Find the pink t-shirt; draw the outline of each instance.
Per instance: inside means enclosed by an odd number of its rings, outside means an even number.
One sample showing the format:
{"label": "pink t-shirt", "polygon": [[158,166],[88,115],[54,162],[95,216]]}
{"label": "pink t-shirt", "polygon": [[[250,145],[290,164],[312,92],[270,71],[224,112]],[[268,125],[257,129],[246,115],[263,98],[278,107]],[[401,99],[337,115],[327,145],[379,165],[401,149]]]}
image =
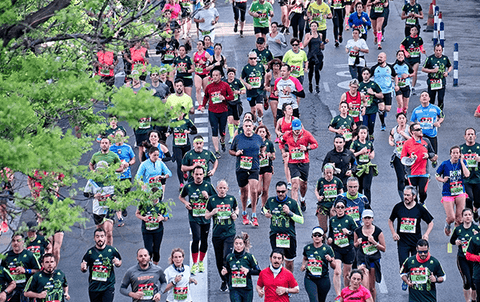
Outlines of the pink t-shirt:
{"label": "pink t-shirt", "polygon": [[178,19],[179,13],[181,12],[181,8],[179,4],[177,3],[176,3],[173,5],[169,3],[166,3],[164,7],[163,11],[170,10],[172,10],[171,17],[171,21]]}
{"label": "pink t-shirt", "polygon": [[349,287],[342,289],[341,293],[341,297],[342,297],[344,302],[353,301],[357,302],[361,301],[365,302],[367,299],[371,297],[371,295],[368,289],[367,289],[361,285],[360,286],[356,291],[354,291],[350,290]]}

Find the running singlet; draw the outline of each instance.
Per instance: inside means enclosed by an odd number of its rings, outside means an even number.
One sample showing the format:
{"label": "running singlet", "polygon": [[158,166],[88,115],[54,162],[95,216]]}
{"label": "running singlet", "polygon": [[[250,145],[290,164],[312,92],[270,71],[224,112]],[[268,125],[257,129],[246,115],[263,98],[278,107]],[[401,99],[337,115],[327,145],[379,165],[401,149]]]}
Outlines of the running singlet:
{"label": "running singlet", "polygon": [[346,101],[349,105],[349,115],[354,118],[354,122],[359,122],[360,120],[361,108],[362,102],[361,97],[361,93],[359,92],[358,91],[356,96],[352,96],[348,90],[345,94],[346,94]]}
{"label": "running singlet", "polygon": [[208,60],[207,61],[206,55],[206,51],[204,51],[201,55],[197,53],[196,51],[194,55],[195,73],[199,75],[204,75],[208,74],[208,72],[206,68],[206,64]]}

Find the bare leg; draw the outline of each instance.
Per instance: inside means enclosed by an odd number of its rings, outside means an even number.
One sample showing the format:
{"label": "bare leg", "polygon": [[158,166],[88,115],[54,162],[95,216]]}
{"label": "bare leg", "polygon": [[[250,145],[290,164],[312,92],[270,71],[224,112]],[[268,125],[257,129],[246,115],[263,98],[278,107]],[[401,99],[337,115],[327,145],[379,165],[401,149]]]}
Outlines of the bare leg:
{"label": "bare leg", "polygon": [[338,296],[341,294],[341,288],[342,290],[341,283],[341,278],[342,264],[341,260],[339,260],[335,259],[336,267],[334,271],[333,281],[334,285],[334,289],[337,297]]}
{"label": "bare leg", "polygon": [[294,261],[292,260],[293,261],[287,260],[285,260],[285,268],[289,270],[289,271],[293,273],[294,267]]}
{"label": "bare leg", "polygon": [[249,185],[248,185],[250,192],[251,199],[252,213],[256,213],[257,202],[258,196],[258,190],[257,192],[258,184],[258,180],[254,179],[249,179]]}

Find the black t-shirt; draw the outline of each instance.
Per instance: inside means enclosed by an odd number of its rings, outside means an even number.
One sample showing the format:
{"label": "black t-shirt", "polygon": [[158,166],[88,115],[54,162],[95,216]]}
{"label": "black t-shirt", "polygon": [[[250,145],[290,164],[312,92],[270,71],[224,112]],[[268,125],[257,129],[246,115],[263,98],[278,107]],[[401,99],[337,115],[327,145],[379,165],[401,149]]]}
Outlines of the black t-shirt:
{"label": "black t-shirt", "polygon": [[409,209],[405,206],[404,202],[398,202],[393,209],[389,219],[393,222],[398,218],[397,228],[397,232],[400,237],[400,242],[401,242],[410,246],[416,246],[418,240],[422,238],[421,227],[421,220],[425,221],[428,225],[433,219],[433,217],[429,212],[424,206],[418,203],[417,202],[413,208]]}

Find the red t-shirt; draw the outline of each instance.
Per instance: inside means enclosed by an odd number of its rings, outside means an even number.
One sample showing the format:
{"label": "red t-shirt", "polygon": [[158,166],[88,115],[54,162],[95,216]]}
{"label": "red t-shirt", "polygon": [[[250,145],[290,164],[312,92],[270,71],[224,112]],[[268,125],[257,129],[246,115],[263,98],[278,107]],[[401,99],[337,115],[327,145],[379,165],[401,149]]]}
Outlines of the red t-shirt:
{"label": "red t-shirt", "polygon": [[349,289],[349,287],[344,288],[341,292],[341,298],[342,296],[344,302],[354,301],[355,302],[364,302],[369,298],[371,297],[371,294],[368,289],[367,289],[361,285],[360,286],[357,290],[353,291]]}
{"label": "red t-shirt", "polygon": [[[114,56],[113,52],[107,51],[100,51],[97,53],[97,57],[100,64],[113,65],[114,61]],[[109,68],[104,70],[100,67],[98,69],[97,75],[104,76],[114,76],[114,70]],[[103,72],[101,71],[109,70],[109,72]]]}
{"label": "red t-shirt", "polygon": [[422,138],[420,144],[413,139],[415,138],[410,138],[404,143],[401,154],[401,158],[406,157],[404,156],[410,157],[413,152],[417,157],[414,163],[410,167],[410,175],[424,175],[428,174],[427,163],[428,165],[428,160],[423,158],[424,153],[428,153],[428,147],[427,149],[428,143],[424,140]]}
{"label": "red t-shirt", "polygon": [[273,272],[271,270],[269,266],[260,272],[258,280],[257,285],[264,288],[265,294],[264,302],[288,302],[289,300],[288,293],[280,296],[276,294],[276,289],[278,286],[292,288],[299,286],[293,275],[290,271],[282,267],[280,273],[274,278]]}
{"label": "red t-shirt", "polygon": [[280,142],[279,148],[284,149],[286,144],[288,146],[289,158],[288,163],[294,164],[301,163],[309,163],[309,150],[305,151],[301,151],[300,148],[301,145],[308,147],[312,150],[317,148],[318,144],[316,140],[311,133],[303,129],[300,134],[296,141],[293,136],[293,131],[287,131],[283,136]]}
{"label": "red t-shirt", "polygon": [[[203,102],[201,107],[205,107],[208,101],[209,111],[215,113],[222,113],[228,111],[227,101],[233,101],[234,97],[233,91],[227,83],[221,81],[217,83],[213,82],[206,87]],[[222,95],[226,98],[223,100],[219,100],[218,97]]]}

